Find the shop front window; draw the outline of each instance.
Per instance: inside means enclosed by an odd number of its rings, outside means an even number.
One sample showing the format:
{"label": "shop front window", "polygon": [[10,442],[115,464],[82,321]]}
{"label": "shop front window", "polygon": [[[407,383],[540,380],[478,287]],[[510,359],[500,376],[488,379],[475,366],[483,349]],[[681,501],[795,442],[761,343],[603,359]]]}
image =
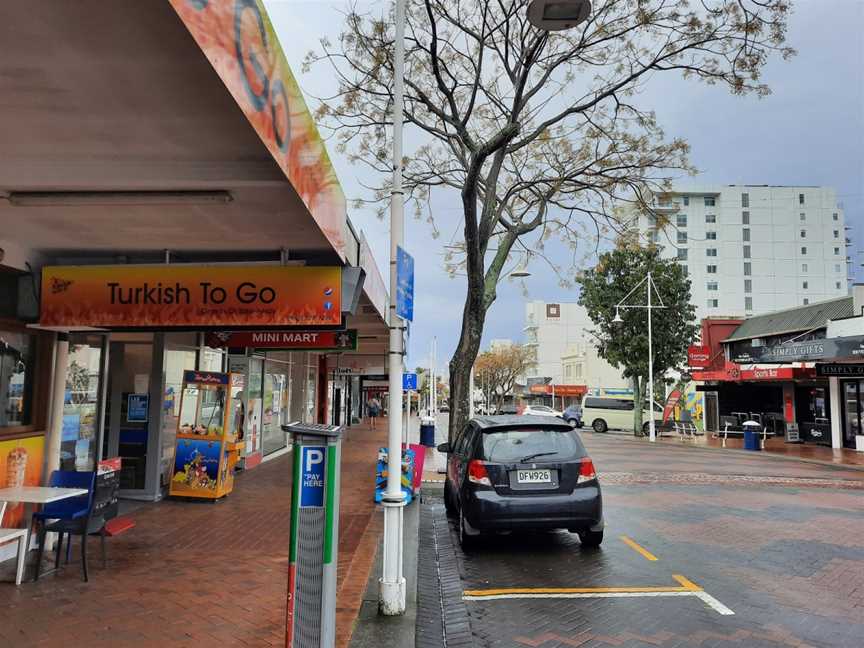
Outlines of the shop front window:
{"label": "shop front window", "polygon": [[161,483],[163,487],[168,485],[173,473],[175,443],[180,413],[181,398],[184,370],[195,370],[196,352],[190,349],[166,349],[164,356],[164,388],[162,402],[161,469]]}
{"label": "shop front window", "polygon": [[289,422],[291,365],[289,353],[268,353],[265,363],[265,368],[263,388],[263,418],[262,425],[263,449],[265,456],[286,447],[287,443],[287,435],[282,428],[283,424]]}
{"label": "shop front window", "polygon": [[30,425],[32,413],[33,381],[35,376],[34,363],[35,337],[29,334],[0,330],[0,428]]}
{"label": "shop front window", "polygon": [[246,440],[246,456],[261,452],[262,446],[263,390],[263,369],[264,359],[256,357],[249,358],[247,385],[247,409],[245,442]]}
{"label": "shop front window", "polygon": [[60,461],[61,469],[82,471],[93,470],[95,465],[97,437],[99,417],[100,370],[103,344],[103,338],[99,336],[72,336],[70,340],[62,425]]}
{"label": "shop front window", "polygon": [[864,381],[844,381],[843,386],[844,414],[844,445],[847,447],[855,447],[855,436],[861,434],[861,422],[862,406],[864,406]]}
{"label": "shop front window", "polygon": [[308,357],[306,379],[306,391],[305,406],[303,423],[316,423],[316,392],[318,365],[318,358],[317,354],[309,353]]}

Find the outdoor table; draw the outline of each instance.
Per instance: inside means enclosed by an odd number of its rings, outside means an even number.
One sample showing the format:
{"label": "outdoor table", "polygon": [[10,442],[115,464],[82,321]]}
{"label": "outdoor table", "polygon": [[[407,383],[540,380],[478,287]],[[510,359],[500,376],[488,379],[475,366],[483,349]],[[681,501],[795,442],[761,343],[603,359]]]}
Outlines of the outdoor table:
{"label": "outdoor table", "polygon": [[88,494],[87,489],[32,486],[17,487],[0,489],[0,500],[9,503],[23,503],[24,505],[27,535],[25,546],[29,552],[32,532],[32,517],[34,505],[42,505],[64,499]]}

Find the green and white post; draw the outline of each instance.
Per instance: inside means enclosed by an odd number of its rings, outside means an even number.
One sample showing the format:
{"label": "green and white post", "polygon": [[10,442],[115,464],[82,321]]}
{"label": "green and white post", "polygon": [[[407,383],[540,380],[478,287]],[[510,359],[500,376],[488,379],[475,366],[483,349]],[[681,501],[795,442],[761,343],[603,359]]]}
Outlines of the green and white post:
{"label": "green and white post", "polygon": [[338,549],[339,483],[342,427],[336,426],[296,424],[284,427],[293,434],[293,463],[288,588],[286,610],[286,648],[333,648],[335,644],[335,625]]}

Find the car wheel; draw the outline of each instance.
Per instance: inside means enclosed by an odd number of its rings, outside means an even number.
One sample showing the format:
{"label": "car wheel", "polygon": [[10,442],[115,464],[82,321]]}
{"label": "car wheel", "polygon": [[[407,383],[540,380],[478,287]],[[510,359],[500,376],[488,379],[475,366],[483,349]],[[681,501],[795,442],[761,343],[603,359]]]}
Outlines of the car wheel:
{"label": "car wheel", "polygon": [[449,517],[453,517],[455,514],[455,509],[452,496],[452,488],[449,481],[445,477],[444,494],[444,503],[446,515]]}
{"label": "car wheel", "polygon": [[572,428],[574,428],[578,427],[578,423],[577,419],[573,418],[569,419],[568,418],[568,422]]}
{"label": "car wheel", "polygon": [[603,540],[604,535],[604,531],[594,531],[586,530],[579,533],[580,541],[583,547],[590,548],[594,548],[599,547]]}
{"label": "car wheel", "polygon": [[642,426],[642,436],[648,436],[650,433],[650,422],[644,422]]}
{"label": "car wheel", "polygon": [[469,552],[475,549],[477,545],[477,536],[469,533],[472,529],[467,521],[460,506],[459,511],[459,534],[458,536],[461,549],[465,552]]}
{"label": "car wheel", "polygon": [[592,424],[593,430],[598,433],[604,433],[609,429],[604,419],[596,419]]}

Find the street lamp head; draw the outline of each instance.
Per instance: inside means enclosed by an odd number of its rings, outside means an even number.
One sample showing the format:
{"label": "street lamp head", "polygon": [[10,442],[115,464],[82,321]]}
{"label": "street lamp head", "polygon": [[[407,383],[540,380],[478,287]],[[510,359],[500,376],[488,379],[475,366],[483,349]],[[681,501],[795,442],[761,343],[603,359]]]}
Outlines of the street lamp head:
{"label": "street lamp head", "polygon": [[617,305],[615,308],[615,315],[611,322],[614,324],[622,324],[623,320],[620,315],[619,307]]}
{"label": "street lamp head", "polygon": [[568,29],[576,26],[587,19],[591,10],[590,0],[532,0],[527,10],[527,17],[530,23],[536,27],[549,31],[559,31]]}

